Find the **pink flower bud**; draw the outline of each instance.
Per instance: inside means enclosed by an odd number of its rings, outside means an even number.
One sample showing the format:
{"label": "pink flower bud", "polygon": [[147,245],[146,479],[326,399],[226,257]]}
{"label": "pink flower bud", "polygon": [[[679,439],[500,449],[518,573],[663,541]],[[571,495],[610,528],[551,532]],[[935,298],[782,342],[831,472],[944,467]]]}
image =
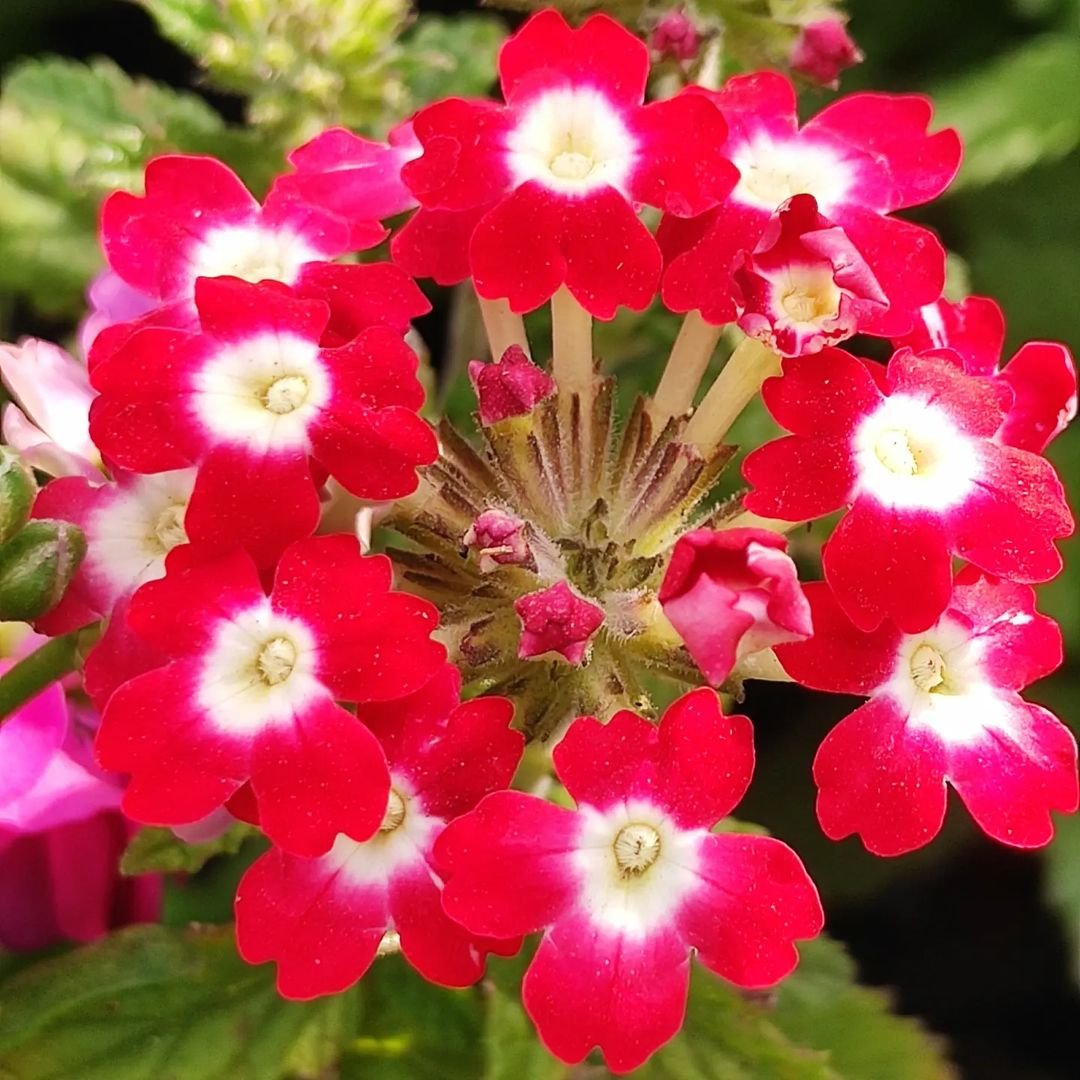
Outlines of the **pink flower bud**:
{"label": "pink flower bud", "polygon": [[720,686],[743,656],[779,644],[808,638],[812,631],[809,605],[798,580],[795,565],[787,554],[784,537],[762,529],[738,528],[721,531],[698,529],[678,540],[658,597],[668,619],[683,638],[691,655],[711,684]]}
{"label": "pink flower bud", "polygon": [[689,16],[680,8],[665,13],[656,24],[650,36],[649,42],[651,50],[661,58],[668,58],[682,62],[693,60],[697,56],[702,39]]}
{"label": "pink flower bud", "polygon": [[521,659],[533,658],[551,652],[559,653],[569,664],[580,665],[583,661],[589,640],[604,622],[604,613],[598,606],[580,596],[563,580],[555,585],[522,597],[514,603],[514,608],[523,625],[518,654]]}
{"label": "pink flower bud", "polygon": [[499,509],[489,509],[481,513],[463,537],[463,544],[476,550],[481,571],[487,573],[503,565],[529,565],[534,562],[524,532],[524,521]]}
{"label": "pink flower bud", "polygon": [[837,85],[840,72],[861,62],[864,56],[848,33],[844,21],[837,17],[833,16],[803,26],[790,54],[790,64],[792,69],[819,84],[832,87]]}
{"label": "pink flower bud", "polygon": [[529,413],[538,402],[551,395],[555,388],[553,380],[530,360],[519,346],[512,346],[505,351],[500,359],[490,363],[474,361],[469,364],[468,373],[478,399],[481,422],[485,425],[495,424],[505,419]]}

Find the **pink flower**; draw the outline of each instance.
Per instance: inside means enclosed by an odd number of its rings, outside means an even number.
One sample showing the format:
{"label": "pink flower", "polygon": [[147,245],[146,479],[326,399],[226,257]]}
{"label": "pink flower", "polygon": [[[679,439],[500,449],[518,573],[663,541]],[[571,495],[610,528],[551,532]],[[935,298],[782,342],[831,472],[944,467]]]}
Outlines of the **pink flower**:
{"label": "pink flower", "polygon": [[823,925],[817,893],[796,854],[773,838],[708,831],[735,807],[749,784],[753,763],[752,729],[745,716],[723,717],[715,692],[699,688],[671,705],[657,727],[630,712],[617,713],[606,726],[591,717],[577,720],[554,751],[555,770],[578,806],[574,811],[517,791],[494,792],[471,812],[451,823],[436,843],[436,861],[445,869],[444,910],[471,933],[500,938],[543,931],[543,938],[522,984],[524,1005],[549,1050],[566,1063],[578,1063],[597,1045],[614,1072],[632,1071],[680,1029],[684,1015],[692,950],[706,967],[739,986],[756,989],[777,983],[797,965],[796,940],[814,937]]}
{"label": "pink flower", "polygon": [[327,129],[287,155],[296,172],[276,177],[272,191],[278,198],[293,199],[323,209],[357,225],[358,231],[353,238],[353,247],[364,248],[372,245],[373,223],[414,208],[417,204],[415,197],[401,179],[401,170],[406,163],[421,155],[422,149],[410,121],[398,125],[390,131],[387,144],[367,139],[341,127]]}
{"label": "pink flower", "polygon": [[737,528],[720,531],[702,528],[689,532],[677,541],[658,596],[664,613],[685,642],[691,656],[713,686],[720,686],[743,656],[784,643],[808,637],[812,632],[809,606],[798,581],[796,567],[787,554],[784,536],[761,529]]}
{"label": "pink flower", "polygon": [[664,13],[655,25],[649,38],[649,44],[654,53],[662,58],[669,58],[681,62],[686,62],[695,59],[701,46],[702,39],[693,22],[683,8],[677,8]]}
{"label": "pink flower", "polygon": [[848,34],[844,19],[833,16],[810,23],[802,27],[791,52],[789,61],[792,69],[818,84],[834,88],[838,85],[838,79],[841,72],[860,63],[865,57]]}
{"label": "pink flower", "polygon": [[48,474],[58,476],[77,475],[101,483],[100,456],[89,435],[89,409],[94,396],[85,367],[54,343],[26,337],[18,345],[0,344],[0,376],[14,401],[3,407],[2,430],[4,442],[18,450],[27,464]]}
{"label": "pink flower", "polygon": [[[635,213],[640,203],[681,215],[701,214],[725,196],[737,178],[721,150],[725,132],[722,118],[700,97],[684,95],[642,106],[649,64],[646,45],[608,16],[594,15],[574,31],[555,10],[534,15],[502,48],[498,65],[506,104],[450,99],[423,108],[412,121],[424,155],[404,165],[402,176],[422,208],[394,240],[394,259],[411,272],[447,280],[441,243],[428,252],[416,239],[422,231],[442,241],[446,214],[456,214],[465,234],[471,233],[467,267],[482,298],[507,298],[513,312],[532,311],[565,285],[583,307],[599,318],[612,318],[620,303],[640,311],[652,302],[662,263],[657,243]],[[431,213],[443,214],[442,222],[428,223]]]}
{"label": "pink flower", "polygon": [[754,252],[744,254],[733,275],[741,295],[739,325],[746,334],[758,338],[782,356],[796,356],[818,351],[854,335],[890,304],[865,261],[843,231],[819,214],[812,195],[796,195],[783,204],[767,226]]}
{"label": "pink flower", "polygon": [[914,330],[894,343],[898,347],[908,346],[917,352],[945,348],[952,349],[962,357],[965,371],[971,374],[992,376],[1008,385],[1013,393],[1013,401],[997,438],[1009,445],[1040,454],[1077,414],[1077,375],[1072,356],[1067,347],[1061,344],[1041,341],[1025,343],[999,372],[998,367],[1005,339],[1005,323],[1000,307],[991,298],[971,296],[956,304],[943,300],[922,308]]}
{"label": "pink flower", "polygon": [[842,228],[869,268],[890,304],[859,325],[862,331],[888,337],[907,332],[919,307],[939,299],[944,282],[945,254],[938,240],[927,229],[891,216],[894,211],[922,204],[941,194],[956,173],[960,160],[960,141],[954,130],[925,134],[932,112],[929,100],[916,96],[854,94],[833,103],[799,129],[794,89],[787,78],[771,71],[730,78],[720,92],[693,91],[714,103],[727,122],[728,136],[723,148],[740,172],[740,180],[723,204],[691,221],[666,216],[657,235],[668,259],[661,293],[668,308],[681,312],[699,309],[706,322],[718,325],[735,319],[737,297],[730,274],[742,253],[755,251],[774,213],[794,195],[813,195],[819,212],[832,225]]}
{"label": "pink flower", "polygon": [[403,497],[417,487],[416,467],[433,462],[439,452],[433,431],[417,414],[425,396],[416,376],[417,358],[394,329],[373,325],[348,344],[333,349],[319,346],[331,313],[322,301],[298,299],[274,284],[253,285],[233,279],[201,279],[196,288],[200,332],[154,327],[135,332],[116,352],[93,369],[93,381],[100,393],[92,409],[91,432],[103,452],[120,466],[142,473],[158,473],[196,465],[199,471],[185,516],[185,529],[192,539],[227,547],[243,542],[261,564],[270,565],[286,544],[311,533],[320,517],[315,468],[334,477],[352,494],[375,500]]}
{"label": "pink flower", "polygon": [[141,584],[164,576],[167,552],[186,541],[185,516],[195,478],[194,468],[144,475],[120,472],[114,482],[93,486],[80,476],[56,479],[40,491],[34,505],[33,517],[68,521],[79,526],[86,540],[87,552],[59,605],[35,623],[40,631],[52,635],[64,633],[109,615],[120,601],[130,596]]}
{"label": "pink flower", "polygon": [[813,767],[819,790],[817,809],[823,830],[833,840],[857,833],[871,853],[896,856],[927,844],[939,833],[946,810],[947,784],[952,785],[981,829],[998,841],[1022,848],[1043,846],[1053,835],[1050,811],[1071,812],[1078,808],[1077,751],[1073,735],[1047,709],[1024,702],[1018,692],[1061,664],[1061,634],[1055,622],[1035,611],[1032,588],[989,578],[968,567],[959,574],[946,612],[922,634],[906,634],[889,622],[869,634],[851,624],[824,582],[807,585],[816,632],[809,642],[777,647],[780,662],[797,681],[813,688],[870,697],[868,702],[842,721],[823,741]]}
{"label": "pink flower", "polygon": [[363,841],[379,829],[390,785],[382,752],[373,734],[336,701],[392,700],[412,692],[429,679],[446,656],[443,647],[429,640],[438,615],[428,602],[391,591],[391,563],[383,556],[361,557],[355,538],[340,535],[310,539],[289,547],[278,565],[271,594],[265,595],[254,563],[243,553],[204,561],[195,547],[175,548],[166,561],[166,576],[143,586],[131,600],[126,617],[132,631],[160,653],[166,663],[121,685],[108,699],[97,740],[97,754],[102,766],[132,775],[123,808],[138,821],[169,826],[195,823],[223,804],[250,780],[264,831],[277,844],[296,854],[324,855],[340,831]]}
{"label": "pink flower", "polygon": [[132,830],[118,809],[122,791],[118,781],[99,772],[90,762],[79,732],[71,723],[62,685],[54,683],[6,719],[0,730],[0,840],[0,948],[34,951],[64,940],[89,941],[102,936],[112,927],[156,918],[161,884],[155,877],[127,881],[118,875],[118,861]]}
{"label": "pink flower", "polygon": [[80,325],[78,333],[81,354],[85,357],[89,356],[97,336],[109,327],[134,321],[158,306],[155,298],[131,286],[112,270],[104,270],[91,281],[87,294],[90,310]]}
{"label": "pink flower", "polygon": [[487,509],[478,516],[463,538],[462,544],[477,551],[480,572],[487,573],[506,565],[528,566],[535,569],[535,564],[525,533],[525,521],[498,509]]}
{"label": "pink flower", "polygon": [[1062,567],[1053,541],[1072,532],[1073,524],[1060,481],[1047,461],[1027,451],[1002,445],[996,439],[1012,397],[1001,380],[965,374],[955,353],[916,355],[900,349],[885,368],[830,348],[816,356],[784,360],[783,375],[765,382],[762,395],[772,416],[793,434],[761,446],[747,457],[742,472],[754,488],[744,498],[745,507],[762,516],[798,521],[849,508],[824,548],[823,569],[839,603],[858,626],[870,631],[889,618],[907,633],[918,633],[933,625],[950,600],[952,555],[958,556],[995,575],[1022,582],[1049,581]]}
{"label": "pink flower", "polygon": [[510,346],[498,360],[491,362],[473,361],[468,364],[468,374],[477,397],[481,423],[488,426],[511,417],[526,415],[542,400],[554,393],[555,384],[552,378],[530,360],[519,346]]}
{"label": "pink flower", "polygon": [[287,998],[302,999],[343,991],[363,976],[374,960],[385,934],[397,934],[403,956],[426,978],[443,986],[466,987],[482,977],[486,952],[515,953],[521,940],[487,941],[465,931],[443,913],[440,903],[443,877],[432,850],[447,821],[471,809],[486,794],[509,784],[522,753],[524,737],[509,728],[513,706],[505,698],[483,697],[459,705],[460,676],[450,664],[425,687],[408,697],[387,704],[362,706],[358,716],[380,738],[390,764],[391,792],[378,833],[362,843],[340,835],[329,853],[319,859],[304,859],[273,848],[250,868],[239,885],[236,904],[238,946],[248,963],[277,962],[279,991]]}
{"label": "pink flower", "polygon": [[513,604],[522,626],[518,655],[522,659],[540,657],[550,653],[558,654],[569,664],[580,665],[584,662],[590,639],[604,622],[604,612],[600,607],[577,594],[565,580],[554,585],[521,597]]}

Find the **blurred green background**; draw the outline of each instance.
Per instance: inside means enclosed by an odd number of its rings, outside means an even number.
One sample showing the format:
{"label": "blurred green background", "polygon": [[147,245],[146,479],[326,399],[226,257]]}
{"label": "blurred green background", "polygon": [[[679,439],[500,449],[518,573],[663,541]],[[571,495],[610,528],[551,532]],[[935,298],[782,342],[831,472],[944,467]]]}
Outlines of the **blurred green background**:
{"label": "blurred green background", "polygon": [[[344,122],[377,134],[418,103],[444,93],[480,93],[490,80],[501,17],[466,4],[419,5],[429,18],[413,26],[403,5],[385,0],[287,0],[239,5],[268,17],[245,38],[206,14],[230,6],[193,0],[154,0],[159,24],[138,4],[101,0],[0,0],[0,339],[33,333],[64,339],[74,326],[86,281],[99,265],[93,234],[97,202],[114,185],[136,185],[144,158],[168,147],[222,155],[256,187],[265,182],[287,148],[327,122]],[[945,834],[929,849],[899,861],[874,860],[853,841],[832,845],[816,830],[809,766],[815,746],[852,703],[788,687],[752,684],[746,708],[757,724],[760,768],[742,813],[795,845],[822,888],[832,932],[850,946],[865,980],[894,988],[897,1004],[946,1036],[963,1074],[978,1080],[1070,1080],[1080,1074],[1080,819],[1063,821],[1055,844],[1038,855],[1008,851],[982,838],[953,807]],[[940,123],[958,126],[967,143],[964,167],[950,195],[915,215],[938,230],[953,256],[950,289],[996,296],[1007,316],[1008,355],[1026,339],[1051,339],[1080,344],[1080,0],[852,0],[850,29],[867,60],[842,78],[842,90],[920,91],[935,96]],[[1065,628],[1069,655],[1064,669],[1033,692],[1076,730],[1080,721],[1080,540],[1066,543],[1067,573],[1042,590],[1042,604]],[[229,864],[171,894],[171,920],[224,920],[237,868]],[[654,317],[604,330],[604,349],[612,362],[635,357],[644,343],[671,338],[674,320]],[[1080,507],[1080,427],[1057,439],[1050,454]],[[437,363],[447,318],[447,294],[436,292],[437,314],[424,325]],[[370,34],[336,32],[361,9]],[[658,376],[654,366],[639,360],[634,380],[646,385]],[[94,74],[48,58],[96,59]],[[812,112],[830,98],[826,91],[807,91],[804,106]],[[183,97],[128,77],[141,75],[184,91]],[[764,430],[751,415],[743,426],[748,438]],[[294,22],[270,19],[275,9],[293,12]],[[246,113],[258,127],[239,127]],[[274,49],[258,45],[270,32]],[[408,49],[392,45],[404,33]]]}

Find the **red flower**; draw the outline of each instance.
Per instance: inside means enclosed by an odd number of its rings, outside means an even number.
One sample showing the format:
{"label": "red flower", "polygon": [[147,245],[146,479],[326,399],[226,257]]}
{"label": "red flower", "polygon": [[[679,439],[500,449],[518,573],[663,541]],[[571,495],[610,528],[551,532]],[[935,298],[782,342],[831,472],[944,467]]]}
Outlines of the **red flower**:
{"label": "red flower", "polygon": [[798,963],[794,940],[814,937],[822,927],[822,912],[816,891],[795,853],[774,838],[709,832],[712,825],[731,812],[747,788],[753,765],[752,729],[745,716],[723,717],[715,692],[699,688],[670,706],[657,727],[630,712],[619,712],[606,726],[591,717],[577,720],[553,752],[557,773],[578,806],[576,812],[521,792],[497,792],[486,797],[475,810],[449,825],[436,844],[436,859],[448,875],[442,903],[448,914],[472,933],[504,938],[540,931],[545,934],[523,981],[523,1003],[549,1050],[566,1063],[578,1063],[597,1045],[613,1071],[632,1071],[677,1032],[683,1021],[693,949],[706,967],[744,988],[770,987]]}
{"label": "red flower", "polygon": [[[635,214],[637,204],[653,205],[678,215],[699,214],[715,205],[735,184],[736,174],[720,149],[725,135],[723,119],[698,96],[686,95],[642,106],[649,65],[646,45],[611,18],[596,14],[574,31],[555,10],[537,13],[503,46],[498,65],[506,104],[451,99],[423,108],[413,121],[424,155],[404,165],[403,176],[422,208],[394,242],[394,257],[411,272],[446,279],[443,230],[458,228],[471,235],[468,268],[482,297],[508,299],[512,311],[525,312],[547,301],[563,284],[594,316],[611,319],[620,303],[640,311],[652,301],[662,264],[657,243]],[[431,245],[416,242],[424,232],[433,236]]]}
{"label": "red flower", "polygon": [[733,274],[740,296],[738,325],[749,335],[758,338],[782,356],[796,356],[818,351],[823,347],[851,337],[887,308],[889,302],[865,261],[845,233],[818,213],[813,196],[798,194],[783,204],[769,223],[753,253],[744,253]]}
{"label": "red flower", "polygon": [[554,585],[521,597],[513,603],[522,625],[518,654],[521,659],[541,657],[551,653],[559,654],[568,664],[582,665],[591,639],[604,622],[604,612],[600,607],[577,594],[565,580]]}
{"label": "red flower", "polygon": [[742,471],[754,488],[744,498],[747,509],[764,516],[799,521],[849,507],[826,546],[823,559],[825,575],[845,611],[858,626],[871,631],[888,617],[910,634],[929,628],[944,610],[951,592],[951,557],[957,555],[994,574],[1022,583],[1050,580],[1062,567],[1053,539],[1070,534],[1073,524],[1060,481],[1047,461],[1029,452],[1000,444],[995,438],[1011,401],[1011,392],[1000,380],[963,374],[958,357],[948,352],[915,356],[908,350],[897,351],[886,369],[833,348],[813,357],[784,360],[783,375],[765,382],[762,395],[771,414],[793,434],[766,444],[748,455]]}
{"label": "red flower", "polygon": [[795,194],[813,195],[820,213],[833,225],[841,227],[865,261],[890,304],[860,325],[862,331],[890,337],[908,331],[918,307],[939,299],[944,282],[945,252],[933,234],[921,227],[890,216],[894,211],[926,202],[940,194],[955,175],[960,161],[960,140],[952,129],[926,135],[932,105],[923,97],[860,93],[839,99],[799,130],[794,89],[789,80],[775,72],[763,72],[731,78],[720,92],[694,91],[714,103],[727,121],[728,136],[724,149],[742,176],[723,204],[689,223],[667,216],[658,234],[669,263],[663,282],[663,302],[674,311],[700,310],[705,321],[719,325],[736,318],[736,299],[730,274],[741,253],[755,250],[774,212]]}
{"label": "red flower", "polygon": [[200,332],[155,327],[141,330],[93,370],[92,383],[101,392],[91,408],[91,434],[105,455],[125,468],[149,474],[197,464],[198,474],[184,524],[192,539],[229,548],[242,541],[262,565],[270,565],[288,542],[309,534],[318,522],[319,502],[313,466],[330,474],[354,495],[377,500],[398,498],[416,489],[416,467],[434,462],[438,451],[434,433],[416,413],[425,396],[416,376],[417,358],[394,330],[375,325],[341,348],[319,347],[331,310],[322,301],[298,300],[274,284],[253,285],[233,279],[200,279],[196,288]]}
{"label": "red flower", "polygon": [[110,615],[116,605],[144,583],[164,575],[165,557],[173,547],[186,542],[185,515],[195,477],[195,469],[182,469],[148,476],[119,472],[115,482],[94,486],[82,477],[62,477],[51,482],[38,494],[33,511],[34,517],[64,520],[78,525],[86,539],[87,553],[59,605],[36,623],[40,631],[52,635],[63,633]]}
{"label": "red flower", "polygon": [[526,415],[542,400],[555,392],[555,382],[549,375],[530,360],[520,346],[511,346],[494,362],[471,361],[468,366],[468,374],[477,397],[481,424],[487,426],[512,417]]}
{"label": "red flower", "polygon": [[685,642],[692,657],[712,685],[721,686],[742,656],[783,643],[804,638],[812,633],[809,607],[798,581],[796,567],[786,553],[786,540],[779,534],[760,529],[736,528],[720,531],[701,528],[684,535],[676,544],[658,596],[663,611]]}
{"label": "red flower", "polygon": [[1041,341],[1025,343],[999,372],[998,367],[1005,339],[1005,323],[1000,307],[991,298],[972,296],[956,304],[943,300],[922,308],[913,332],[894,343],[897,347],[909,346],[917,352],[948,347],[959,354],[968,373],[992,376],[1009,385],[1014,399],[997,438],[1008,445],[1039,453],[1068,425],[1077,413],[1077,375],[1072,356],[1067,347],[1061,344]]}
{"label": "red flower", "polygon": [[841,72],[860,63],[864,57],[848,33],[844,21],[834,16],[818,20],[801,27],[789,59],[792,70],[823,86],[836,87]]}
{"label": "red flower", "polygon": [[489,508],[480,513],[462,538],[462,545],[476,551],[479,568],[482,573],[489,573],[503,566],[525,566],[535,570],[535,560],[529,545],[525,522],[506,511],[496,508]]}
{"label": "red flower", "polygon": [[273,848],[250,868],[240,883],[236,903],[238,946],[249,963],[277,962],[279,991],[287,998],[304,999],[345,990],[364,974],[374,960],[386,932],[398,934],[403,955],[426,978],[441,985],[459,987],[473,984],[482,976],[486,952],[513,954],[521,941],[491,941],[469,934],[444,914],[440,905],[442,878],[432,850],[447,821],[473,808],[484,795],[509,784],[522,753],[523,736],[509,728],[513,705],[505,698],[483,697],[458,705],[460,676],[450,664],[423,688],[409,697],[379,706],[361,706],[358,717],[379,737],[388,757],[392,788],[379,831],[363,843],[339,835],[331,851],[320,859],[302,858]]}
{"label": "red flower", "polygon": [[341,831],[362,840],[376,832],[385,811],[389,784],[385,761],[377,740],[365,726],[335,702],[389,700],[411,693],[431,677],[446,655],[429,637],[437,622],[437,611],[425,601],[391,591],[391,565],[384,556],[361,557],[354,538],[328,535],[294,544],[281,559],[270,596],[265,595],[254,563],[241,553],[202,562],[195,547],[178,548],[166,559],[166,576],[141,587],[128,608],[129,627],[166,660],[164,665],[128,681],[109,697],[97,739],[97,754],[103,767],[132,775],[123,808],[136,820],[163,825],[190,824],[219,807],[250,780],[263,829],[275,843],[298,854],[323,855]]}
{"label": "red flower", "polygon": [[870,700],[845,719],[823,741],[813,767],[819,791],[817,810],[823,830],[833,840],[857,833],[870,852],[886,856],[903,854],[929,842],[939,833],[945,814],[948,783],[956,790],[980,828],[1005,844],[1026,848],[1048,844],[1053,832],[1050,811],[1073,812],[1078,806],[1076,742],[1068,729],[1044,708],[1023,702],[1018,691],[1057,668],[1062,656],[1061,632],[1053,621],[1035,611],[1032,588],[986,577],[969,567],[959,574],[947,611],[924,633],[906,634],[889,622],[869,634],[851,624],[824,583],[807,585],[816,632],[810,641],[777,647],[780,662],[797,681],[817,689],[868,696]]}

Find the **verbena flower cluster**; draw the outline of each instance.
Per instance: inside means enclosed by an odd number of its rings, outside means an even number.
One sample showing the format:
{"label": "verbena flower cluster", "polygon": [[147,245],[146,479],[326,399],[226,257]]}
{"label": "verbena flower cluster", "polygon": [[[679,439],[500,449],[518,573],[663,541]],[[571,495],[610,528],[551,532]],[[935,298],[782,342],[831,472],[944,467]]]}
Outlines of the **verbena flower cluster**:
{"label": "verbena flower cluster", "polygon": [[[1078,808],[1076,745],[1065,726],[1020,691],[1061,663],[1059,628],[1036,610],[1033,585],[1055,577],[1073,520],[1044,448],[1075,413],[1076,371],[1064,346],[1032,342],[1002,367],[1003,317],[992,300],[944,301],[945,252],[933,233],[894,214],[936,198],[956,174],[962,149],[954,131],[930,132],[931,106],[923,97],[861,93],[841,98],[800,127],[792,82],[767,70],[645,104],[650,55],[641,40],[603,14],[575,28],[544,10],[508,39],[498,60],[503,99],[436,101],[378,144],[337,128],[300,147],[261,205],[224,164],[173,155],[149,163],[144,194],[112,194],[100,230],[108,264],[82,337],[87,367],[34,343],[0,356],[16,400],[3,417],[6,438],[55,479],[40,492],[33,514],[78,524],[88,552],[62,602],[37,623],[53,636],[101,621],[104,632],[85,662],[85,687],[101,714],[95,752],[101,767],[129,777],[122,806],[136,821],[184,829],[233,817],[258,825],[272,845],[245,874],[236,898],[238,948],[250,963],[276,962],[281,994],[304,999],[349,988],[383,952],[399,950],[426,979],[454,988],[478,981],[488,953],[512,954],[540,934],[523,986],[524,1005],[550,1051],[573,1064],[598,1046],[615,1072],[633,1070],[681,1028],[692,958],[742,988],[768,988],[789,973],[824,921],[816,890],[796,854],[778,840],[721,826],[745,793],[755,763],[751,722],[720,704],[749,678],[783,679],[868,699],[826,737],[813,765],[821,827],[834,840],[856,833],[872,853],[897,856],[930,842],[942,826],[949,784],[989,836],[1021,848],[1049,842],[1052,812]],[[426,421],[409,326],[430,307],[414,278],[474,286],[493,356],[471,364],[480,442]],[[616,423],[613,380],[597,374],[591,322],[658,303],[685,318],[659,386]],[[749,453],[742,497],[718,505],[713,497],[732,422],[758,393],[785,434]],[[802,522],[837,515],[822,555],[824,580],[801,585],[784,534]],[[536,365],[522,315],[551,303],[551,365]],[[857,333],[892,342],[888,364],[839,347]],[[700,386],[723,334],[739,343],[702,398]],[[374,522],[406,539],[386,555],[369,552]],[[389,239],[390,260],[340,260]],[[662,710],[656,684],[685,691]]]}

